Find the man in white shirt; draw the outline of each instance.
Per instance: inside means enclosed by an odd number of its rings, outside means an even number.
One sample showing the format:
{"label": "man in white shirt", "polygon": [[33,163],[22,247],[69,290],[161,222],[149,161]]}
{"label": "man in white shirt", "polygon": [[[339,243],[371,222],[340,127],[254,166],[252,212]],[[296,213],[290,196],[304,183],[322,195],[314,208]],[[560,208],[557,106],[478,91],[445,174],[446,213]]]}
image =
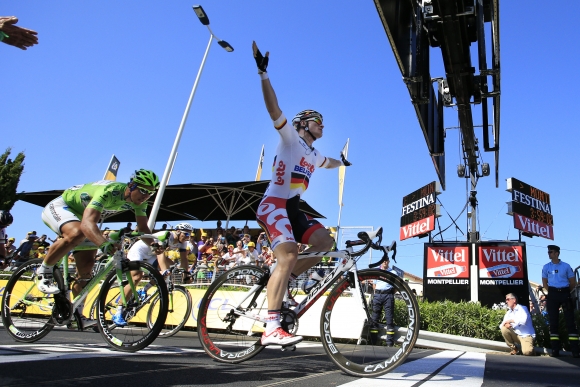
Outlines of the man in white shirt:
{"label": "man in white shirt", "polygon": [[510,293],[506,295],[506,302],[508,309],[502,322],[499,327],[507,345],[512,349],[509,355],[515,355],[519,353],[516,344],[520,344],[521,348],[521,353],[526,356],[530,356],[534,355],[534,348],[533,343],[535,336],[535,331],[532,322],[531,315],[526,307],[517,303],[517,299],[514,294]]}

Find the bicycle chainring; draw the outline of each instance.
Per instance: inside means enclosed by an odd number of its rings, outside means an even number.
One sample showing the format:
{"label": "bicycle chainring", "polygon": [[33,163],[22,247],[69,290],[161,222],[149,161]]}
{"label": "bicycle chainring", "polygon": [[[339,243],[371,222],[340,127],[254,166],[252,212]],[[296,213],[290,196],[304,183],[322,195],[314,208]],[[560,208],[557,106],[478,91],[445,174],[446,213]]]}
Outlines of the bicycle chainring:
{"label": "bicycle chainring", "polygon": [[54,297],[55,304],[52,312],[52,316],[57,325],[66,325],[72,320],[73,314],[72,303],[61,293],[56,293]]}
{"label": "bicycle chainring", "polygon": [[298,318],[295,312],[289,309],[283,308],[280,315],[281,321],[281,325],[284,330],[291,334],[295,334],[298,330],[299,324]]}

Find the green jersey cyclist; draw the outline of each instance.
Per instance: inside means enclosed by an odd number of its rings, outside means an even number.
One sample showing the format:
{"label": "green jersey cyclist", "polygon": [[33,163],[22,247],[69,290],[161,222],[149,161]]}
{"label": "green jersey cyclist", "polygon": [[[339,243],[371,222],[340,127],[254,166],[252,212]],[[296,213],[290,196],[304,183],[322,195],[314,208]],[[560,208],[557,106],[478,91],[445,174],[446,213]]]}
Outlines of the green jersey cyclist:
{"label": "green jersey cyclist", "polygon": [[[104,180],[82,185],[74,186],[64,191],[62,195],[50,202],[44,209],[42,213],[42,221],[56,233],[61,236],[51,247],[37,273],[37,286],[39,290],[47,294],[54,294],[60,291],[53,279],[53,268],[63,256],[87,239],[100,248],[104,253],[113,254],[116,250],[114,243],[103,236],[98,226],[100,219],[113,213],[129,210],[134,211],[139,231],[149,234],[150,230],[147,224],[148,219],[146,215],[147,199],[154,195],[160,184],[156,174],[149,170],[142,169],[135,171],[129,183],[122,183]],[[76,280],[72,287],[73,295],[77,295],[91,278],[91,273],[95,260],[96,250],[89,250],[74,252],[77,274]],[[80,304],[78,310],[81,317],[84,305]],[[145,242],[151,243],[152,239]]]}

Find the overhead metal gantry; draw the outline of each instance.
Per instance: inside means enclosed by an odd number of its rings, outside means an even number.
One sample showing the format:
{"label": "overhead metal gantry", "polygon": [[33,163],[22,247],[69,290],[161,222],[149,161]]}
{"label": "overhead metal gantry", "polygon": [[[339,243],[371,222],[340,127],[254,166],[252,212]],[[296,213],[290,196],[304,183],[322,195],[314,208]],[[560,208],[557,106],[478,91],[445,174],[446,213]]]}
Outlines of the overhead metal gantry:
{"label": "overhead metal gantry", "polygon": [[[484,151],[495,153],[495,181],[498,188],[499,178],[500,89],[499,0],[374,0],[377,9],[413,104],[441,185],[445,190],[445,154],[444,145],[445,133],[443,107],[455,107],[458,113],[462,142],[463,159],[457,169],[458,176],[471,178],[471,190],[470,241],[479,240],[475,224],[476,192],[477,178],[491,174],[489,164],[482,162],[479,141],[474,128],[472,106],[479,105],[481,109],[481,125]],[[445,71],[445,77],[432,77],[430,73],[430,47],[440,47]],[[470,46],[477,41],[478,74],[472,64]],[[490,47],[486,46],[485,23],[490,23],[491,29]],[[491,67],[487,63],[487,52],[491,52]],[[488,102],[491,98],[492,110],[488,109]],[[437,91],[433,84],[437,82]]]}

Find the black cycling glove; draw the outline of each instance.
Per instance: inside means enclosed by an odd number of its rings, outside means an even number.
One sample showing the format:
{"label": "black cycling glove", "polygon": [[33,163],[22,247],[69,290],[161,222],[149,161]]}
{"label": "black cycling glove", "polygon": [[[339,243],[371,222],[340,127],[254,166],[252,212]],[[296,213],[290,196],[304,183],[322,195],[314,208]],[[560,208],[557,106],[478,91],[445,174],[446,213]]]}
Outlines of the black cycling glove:
{"label": "black cycling glove", "polygon": [[341,151],[341,159],[345,167],[346,166],[350,166],[353,164],[347,160],[346,159],[343,153]]}
{"label": "black cycling glove", "polygon": [[255,58],[258,69],[262,72],[267,72],[267,68],[269,59],[269,51],[268,53],[267,51],[265,56],[262,55],[255,42],[255,40],[252,45],[254,58]]}

